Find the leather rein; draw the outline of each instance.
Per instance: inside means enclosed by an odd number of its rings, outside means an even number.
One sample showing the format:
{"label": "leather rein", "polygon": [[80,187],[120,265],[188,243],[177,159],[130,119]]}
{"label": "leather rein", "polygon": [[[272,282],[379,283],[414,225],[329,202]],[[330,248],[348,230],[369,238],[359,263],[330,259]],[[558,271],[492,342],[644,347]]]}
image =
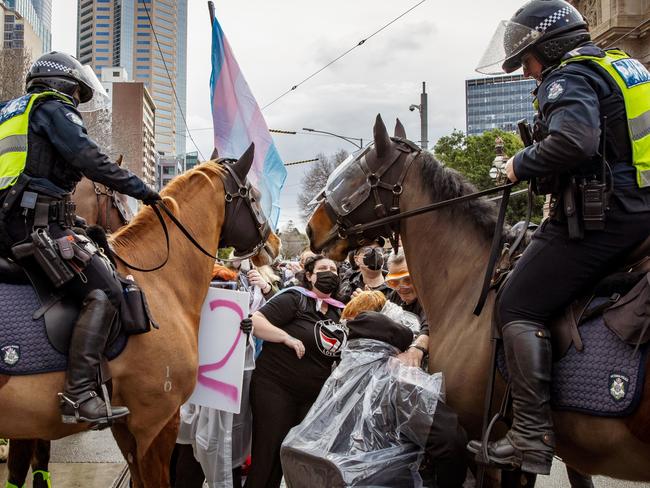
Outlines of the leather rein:
{"label": "leather rein", "polygon": [[[251,186],[249,182],[242,183],[231,167],[227,164],[223,164],[229,175],[237,186],[236,192],[231,192],[226,189],[225,197],[227,210],[229,205],[235,201],[237,202],[234,210],[235,216],[240,208],[241,202],[245,203],[251,214],[257,223],[257,230],[260,240],[251,250],[247,250],[243,256],[235,256],[235,260],[243,260],[258,254],[265,245],[271,230],[268,221],[261,223],[257,222],[254,215],[255,211],[251,199],[250,192]],[[166,244],[166,257],[162,263],[152,268],[141,268],[131,264],[115,253],[112,254],[123,263],[127,268],[141,272],[151,272],[159,270],[167,264],[170,254],[170,242],[168,229],[163,217],[161,210],[165,213],[170,220],[176,225],[186,238],[202,253],[210,258],[224,260],[210,253],[198,242],[165,204],[161,199],[153,203],[151,206],[159,221],[164,232]],[[227,187],[227,182],[224,180],[224,187]]]}

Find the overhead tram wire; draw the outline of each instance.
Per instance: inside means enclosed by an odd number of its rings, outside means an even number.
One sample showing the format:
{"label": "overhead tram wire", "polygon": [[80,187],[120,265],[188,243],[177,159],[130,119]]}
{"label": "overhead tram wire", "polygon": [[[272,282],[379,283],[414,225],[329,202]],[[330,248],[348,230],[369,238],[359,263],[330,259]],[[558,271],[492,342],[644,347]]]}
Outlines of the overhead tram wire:
{"label": "overhead tram wire", "polygon": [[260,110],[264,110],[278,101],[285,96],[294,91],[300,86],[324,70],[341,59],[355,49],[363,45],[367,41],[413,10],[426,1],[427,0],[422,0],[417,3],[367,37],[358,42],[358,43],[307,77],[298,83],[294,85],[289,89],[264,106]]}
{"label": "overhead tram wire", "polygon": [[186,118],[181,106],[176,90],[175,85],[172,79],[164,56],[152,21],[146,1],[143,4],[156,44],[165,68],[166,73],[171,85],[177,105],[179,111],[186,129],[186,133],[189,137],[201,158],[204,162],[206,159],[196,143],[189,129]]}

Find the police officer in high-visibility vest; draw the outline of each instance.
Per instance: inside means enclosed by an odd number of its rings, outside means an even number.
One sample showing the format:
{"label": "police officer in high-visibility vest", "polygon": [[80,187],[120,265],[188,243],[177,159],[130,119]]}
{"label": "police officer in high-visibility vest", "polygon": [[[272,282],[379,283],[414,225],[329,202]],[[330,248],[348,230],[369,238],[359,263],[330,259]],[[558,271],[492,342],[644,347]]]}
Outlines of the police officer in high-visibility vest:
{"label": "police officer in high-visibility vest", "polygon": [[[509,181],[532,180],[539,194],[551,194],[551,215],[540,227],[498,295],[495,313],[503,340],[510,379],[513,405],[513,424],[505,438],[489,444],[488,453],[494,464],[516,467],[530,473],[549,474],[555,445],[550,405],[551,347],[547,325],[574,297],[584,292],[650,234],[650,73],[640,62],[615,49],[604,51],[592,44],[585,20],[574,7],[562,0],[532,0],[522,6],[510,20],[501,23],[477,70],[483,73],[496,74],[494,68],[507,74],[523,66],[524,75],[539,81],[534,94],[538,111],[534,130],[535,142],[512,157],[505,166]],[[469,451],[478,452],[479,441],[471,441]]]}
{"label": "police officer in high-visibility vest", "polygon": [[[79,103],[100,105],[107,95],[89,66],[82,66],[77,59],[64,53],[52,52],[41,56],[31,67],[26,79],[26,95],[4,104],[0,110],[0,255],[12,258],[21,244],[28,244],[34,241],[33,235],[39,235],[53,243],[58,237],[73,240],[78,236],[69,229],[75,224],[74,209],[70,201],[70,194],[83,176],[150,204],[160,199],[159,195],[136,176],[112,162],[88,136],[78,108]],[[120,304],[122,289],[105,260],[86,243],[85,250],[92,256],[86,266],[61,286],[61,290],[83,303],[70,343],[69,362],[64,391],[60,396],[63,422],[72,422],[106,423],[129,413],[127,407],[107,406],[98,391],[97,373],[113,320]]]}

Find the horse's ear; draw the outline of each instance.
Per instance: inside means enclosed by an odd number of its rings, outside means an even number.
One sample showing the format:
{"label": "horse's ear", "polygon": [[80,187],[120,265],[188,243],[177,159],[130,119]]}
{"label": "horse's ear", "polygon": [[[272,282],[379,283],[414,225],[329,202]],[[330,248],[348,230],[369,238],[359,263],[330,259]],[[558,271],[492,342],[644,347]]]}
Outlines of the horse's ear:
{"label": "horse's ear", "polygon": [[121,165],[123,161],[123,156],[121,153],[117,158],[115,162],[118,166],[122,166]]}
{"label": "horse's ear", "polygon": [[244,153],[235,164],[233,168],[235,172],[242,182],[245,180],[254,160],[254,156],[255,146],[252,142]]}
{"label": "horse's ear", "polygon": [[391,148],[392,143],[390,137],[384,124],[380,114],[378,114],[376,120],[373,130],[373,134],[374,138],[376,153],[378,158],[381,158],[388,154]]}
{"label": "horse's ear", "polygon": [[210,160],[217,160],[219,157],[218,153],[218,149],[215,147],[210,157]]}
{"label": "horse's ear", "polygon": [[406,134],[405,129],[399,118],[397,118],[394,133],[394,137],[399,138],[406,139]]}

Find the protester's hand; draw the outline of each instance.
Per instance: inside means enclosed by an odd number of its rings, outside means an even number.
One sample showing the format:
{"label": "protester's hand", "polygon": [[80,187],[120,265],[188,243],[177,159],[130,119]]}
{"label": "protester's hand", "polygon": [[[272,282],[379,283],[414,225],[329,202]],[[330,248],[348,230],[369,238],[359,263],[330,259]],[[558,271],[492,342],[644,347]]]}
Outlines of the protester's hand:
{"label": "protester's hand", "polygon": [[397,356],[397,359],[405,365],[413,367],[420,367],[424,354],[422,351],[413,347],[410,347],[405,351]]}
{"label": "protester's hand", "polygon": [[259,287],[263,292],[268,292],[269,284],[262,277],[258,271],[253,269],[248,272],[247,275],[250,285]]}
{"label": "protester's hand", "polygon": [[305,352],[305,347],[302,341],[291,336],[288,336],[283,343],[288,347],[292,348],[295,352],[298,358],[300,359],[304,356]]}
{"label": "protester's hand", "polygon": [[356,298],[359,294],[363,292],[364,290],[360,289],[362,288],[357,288],[352,294],[352,298]]}
{"label": "protester's hand", "polygon": [[249,317],[245,317],[240,323],[240,327],[241,331],[247,335],[247,336],[250,335],[253,329],[253,322],[251,318]]}
{"label": "protester's hand", "polygon": [[507,162],[505,168],[506,174],[508,178],[512,183],[516,183],[518,180],[518,178],[515,173],[514,168],[514,157],[511,157]]}

